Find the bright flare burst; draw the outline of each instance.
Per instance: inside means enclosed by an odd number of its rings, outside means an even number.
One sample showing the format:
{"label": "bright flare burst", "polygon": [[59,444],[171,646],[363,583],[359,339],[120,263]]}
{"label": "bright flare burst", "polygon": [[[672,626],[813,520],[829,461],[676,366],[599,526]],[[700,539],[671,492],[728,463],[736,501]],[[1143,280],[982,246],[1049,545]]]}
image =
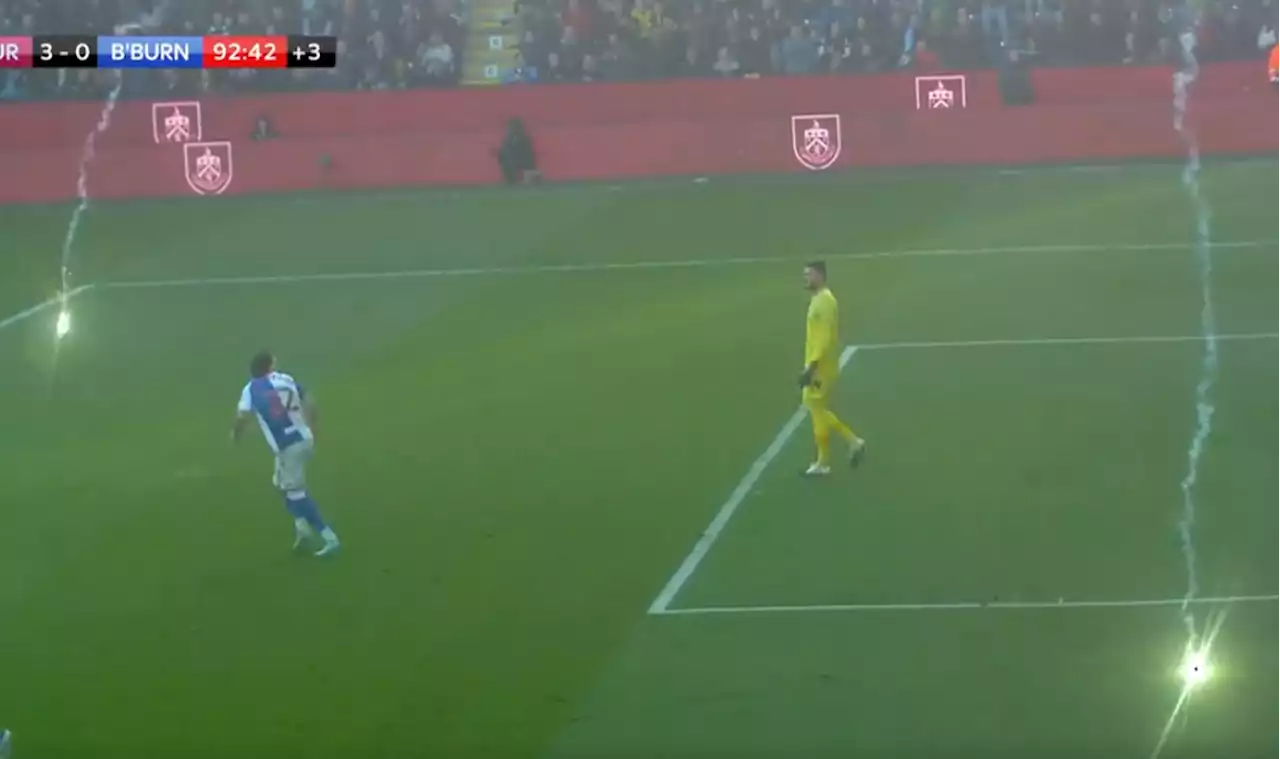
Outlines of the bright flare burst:
{"label": "bright flare burst", "polygon": [[1189,651],[1181,666],[1181,674],[1185,688],[1191,689],[1201,685],[1208,680],[1212,673],[1206,649]]}
{"label": "bright flare burst", "polygon": [[55,326],[55,334],[57,339],[61,339],[70,333],[71,325],[71,319],[70,312],[64,308],[59,312]]}
{"label": "bright flare burst", "polygon": [[1215,613],[1210,615],[1207,626],[1209,630],[1202,640],[1190,640],[1177,671],[1182,682],[1178,698],[1161,732],[1149,759],[1158,759],[1171,737],[1194,693],[1204,687],[1211,675],[1210,653],[1226,619],[1228,607]]}

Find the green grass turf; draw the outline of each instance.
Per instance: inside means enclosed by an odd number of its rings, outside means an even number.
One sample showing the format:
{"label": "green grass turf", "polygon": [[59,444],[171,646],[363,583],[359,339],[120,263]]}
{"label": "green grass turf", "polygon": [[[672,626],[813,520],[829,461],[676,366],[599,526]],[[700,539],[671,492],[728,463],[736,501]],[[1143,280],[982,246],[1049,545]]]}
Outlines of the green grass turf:
{"label": "green grass turf", "polygon": [[[785,263],[93,290],[74,301],[74,336],[53,351],[50,311],[0,330],[0,450],[6,479],[0,509],[0,723],[17,730],[23,757],[814,756],[1082,755],[1146,757],[1178,692],[1170,674],[1182,641],[1175,609],[645,617],[645,610],[729,492],[794,408],[803,304],[798,265],[807,258],[869,251],[1189,242],[1191,226],[1175,169],[1148,167],[1114,172],[918,172],[779,181],[304,197],[102,206],[89,216],[73,262],[77,282],[786,257]],[[851,363],[838,404],[876,445],[864,471],[816,484],[793,478],[809,454],[805,429],[783,450],[675,606],[1179,596],[1186,585],[1175,531],[1200,344],[1130,344],[863,351]],[[1190,249],[1102,250],[832,261],[847,340],[859,342],[1197,334],[1200,289]],[[1215,432],[1201,469],[1199,545],[1204,593],[1275,593],[1276,342],[1224,342]],[[224,435],[249,354],[267,344],[317,393],[322,411],[312,490],[348,544],[339,560],[323,564],[288,556],[289,524],[269,486],[270,460],[259,441],[231,450]],[[1275,604],[1233,607],[1220,641],[1221,673],[1169,744],[1168,757],[1274,755],[1277,673]],[[67,208],[1,208],[0,319],[52,293]],[[1210,165],[1205,176],[1218,240],[1275,240],[1275,163]],[[1276,245],[1215,252],[1221,332],[1275,332]]]}

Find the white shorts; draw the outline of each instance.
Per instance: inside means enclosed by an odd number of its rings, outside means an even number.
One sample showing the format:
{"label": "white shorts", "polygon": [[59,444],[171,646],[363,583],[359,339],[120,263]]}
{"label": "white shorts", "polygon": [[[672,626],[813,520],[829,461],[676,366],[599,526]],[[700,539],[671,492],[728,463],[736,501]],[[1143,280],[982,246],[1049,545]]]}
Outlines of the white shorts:
{"label": "white shorts", "polygon": [[314,452],[314,441],[309,439],[298,442],[279,452],[276,458],[273,482],[276,487],[284,492],[306,490],[306,467]]}

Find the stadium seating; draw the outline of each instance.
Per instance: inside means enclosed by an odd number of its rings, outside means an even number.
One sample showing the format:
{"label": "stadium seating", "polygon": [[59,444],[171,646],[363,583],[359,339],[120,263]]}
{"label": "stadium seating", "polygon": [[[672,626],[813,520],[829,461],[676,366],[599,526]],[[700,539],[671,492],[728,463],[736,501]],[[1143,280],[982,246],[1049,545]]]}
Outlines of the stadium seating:
{"label": "stadium seating", "polygon": [[[1176,55],[1169,0],[282,0],[254,7],[231,0],[149,0],[140,11],[133,0],[0,0],[0,34],[71,33],[108,34],[121,22],[138,23],[156,34],[333,34],[342,41],[337,72],[143,72],[129,78],[124,97],[306,89],[379,89],[572,81],[613,81],[678,76],[728,77],[873,72],[899,68],[968,69],[1002,63],[1012,50],[1035,65],[1111,65],[1161,62]],[[1205,0],[1200,28],[1201,58],[1207,60],[1262,58],[1276,41],[1277,12],[1274,0]],[[96,98],[110,87],[109,73],[9,71],[0,76],[0,99]]]}

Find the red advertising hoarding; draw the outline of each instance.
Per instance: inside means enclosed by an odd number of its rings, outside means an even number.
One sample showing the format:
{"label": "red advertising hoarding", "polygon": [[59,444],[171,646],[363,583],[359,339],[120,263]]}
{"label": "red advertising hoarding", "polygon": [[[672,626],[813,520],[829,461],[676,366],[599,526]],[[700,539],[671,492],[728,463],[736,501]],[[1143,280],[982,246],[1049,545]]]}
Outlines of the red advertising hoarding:
{"label": "red advertising hoarding", "polygon": [[[1156,67],[1035,70],[1035,105],[1004,107],[994,72],[921,76],[901,72],[875,76],[679,81],[370,93],[324,93],[119,103],[109,128],[99,136],[90,175],[90,193],[105,198],[265,193],[330,188],[342,189],[492,183],[500,176],[493,155],[507,119],[519,115],[531,129],[543,173],[551,180],[617,179],[671,175],[798,172],[877,166],[1091,162],[1178,157],[1184,150],[1172,127],[1172,70]],[[101,116],[100,102],[0,105],[0,171],[9,180],[0,185],[0,203],[54,201],[74,196],[83,141]],[[1206,66],[1192,96],[1192,121],[1206,154],[1273,154],[1278,144],[1276,96],[1251,63]],[[248,137],[258,117],[270,118],[281,137],[255,142]]]}

